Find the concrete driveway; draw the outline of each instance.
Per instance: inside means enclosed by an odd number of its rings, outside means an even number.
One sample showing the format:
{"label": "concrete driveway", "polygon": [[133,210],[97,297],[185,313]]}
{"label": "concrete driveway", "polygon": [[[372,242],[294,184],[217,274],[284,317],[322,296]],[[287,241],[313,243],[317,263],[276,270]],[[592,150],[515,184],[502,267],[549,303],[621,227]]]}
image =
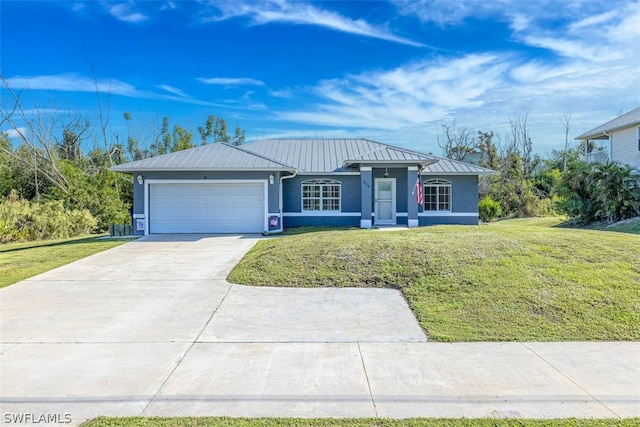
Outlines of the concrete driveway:
{"label": "concrete driveway", "polygon": [[611,417],[640,416],[640,343],[429,343],[400,294],[392,289],[292,289],[256,288],[230,284],[223,279],[260,236],[148,236],[0,290],[0,409],[3,423],[61,421],[70,418],[74,424],[99,415],[129,416],[134,415],[164,416],[187,415],[342,417],[491,416],[528,417]]}

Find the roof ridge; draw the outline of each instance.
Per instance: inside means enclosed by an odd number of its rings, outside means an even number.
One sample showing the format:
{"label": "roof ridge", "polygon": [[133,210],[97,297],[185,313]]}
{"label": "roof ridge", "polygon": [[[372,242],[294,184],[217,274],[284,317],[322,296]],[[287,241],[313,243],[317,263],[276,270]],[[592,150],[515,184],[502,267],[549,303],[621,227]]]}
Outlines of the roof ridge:
{"label": "roof ridge", "polygon": [[263,159],[269,161],[276,163],[282,166],[290,168],[295,170],[296,168],[293,166],[282,162],[263,155],[255,152],[249,149],[243,148],[239,146],[231,145],[227,143],[219,143],[226,146],[243,152]]}

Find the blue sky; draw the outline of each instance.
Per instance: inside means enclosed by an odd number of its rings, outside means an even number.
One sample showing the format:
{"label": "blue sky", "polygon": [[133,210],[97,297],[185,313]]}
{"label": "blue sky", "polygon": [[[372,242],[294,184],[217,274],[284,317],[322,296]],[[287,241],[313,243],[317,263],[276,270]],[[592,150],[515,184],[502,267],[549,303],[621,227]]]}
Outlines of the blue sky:
{"label": "blue sky", "polygon": [[266,137],[363,137],[441,155],[436,139],[444,122],[505,135],[510,119],[527,111],[535,151],[543,155],[564,145],[564,130],[560,121],[565,112],[572,111],[571,138],[640,105],[640,5],[637,1],[597,0],[447,0],[327,2],[278,1],[4,1],[0,2],[0,70],[12,89],[22,89],[25,104],[66,119],[70,109],[95,123],[98,111],[95,83],[104,96],[110,92],[111,135],[126,136],[125,110],[133,116],[128,129],[144,141],[164,116],[194,132],[212,114],[226,118],[230,126],[241,125],[250,140]]}

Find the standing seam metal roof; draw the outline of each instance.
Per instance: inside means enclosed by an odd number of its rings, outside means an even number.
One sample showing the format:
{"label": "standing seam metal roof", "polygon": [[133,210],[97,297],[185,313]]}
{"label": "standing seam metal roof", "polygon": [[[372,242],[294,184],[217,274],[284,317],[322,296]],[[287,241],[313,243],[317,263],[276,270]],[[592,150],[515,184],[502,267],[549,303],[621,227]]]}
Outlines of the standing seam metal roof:
{"label": "standing seam metal roof", "polygon": [[271,159],[263,155],[251,152],[243,148],[219,143],[202,146],[136,161],[112,167],[111,170],[122,172],[132,172],[144,170],[209,170],[213,169],[228,170],[292,170],[296,168],[279,161]]}
{"label": "standing seam metal roof", "polygon": [[364,139],[267,139],[250,143],[240,147],[217,143],[194,148],[115,166],[110,170],[122,172],[132,172],[148,170],[164,170],[168,171],[189,170],[271,170],[299,171],[301,173],[328,173],[345,172],[358,170],[350,166],[365,163],[412,164],[425,167],[426,173],[445,174],[492,174],[494,171],[477,166]]}

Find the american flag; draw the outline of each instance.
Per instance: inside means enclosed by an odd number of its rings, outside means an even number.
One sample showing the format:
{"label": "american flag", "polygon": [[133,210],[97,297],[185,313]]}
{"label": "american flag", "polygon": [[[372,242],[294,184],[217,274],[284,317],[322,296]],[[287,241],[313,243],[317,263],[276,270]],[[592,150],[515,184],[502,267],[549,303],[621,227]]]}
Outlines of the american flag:
{"label": "american flag", "polygon": [[422,205],[423,203],[423,189],[422,187],[419,176],[416,180],[416,185],[415,183],[416,191],[415,189],[416,196],[416,200],[417,204]]}

